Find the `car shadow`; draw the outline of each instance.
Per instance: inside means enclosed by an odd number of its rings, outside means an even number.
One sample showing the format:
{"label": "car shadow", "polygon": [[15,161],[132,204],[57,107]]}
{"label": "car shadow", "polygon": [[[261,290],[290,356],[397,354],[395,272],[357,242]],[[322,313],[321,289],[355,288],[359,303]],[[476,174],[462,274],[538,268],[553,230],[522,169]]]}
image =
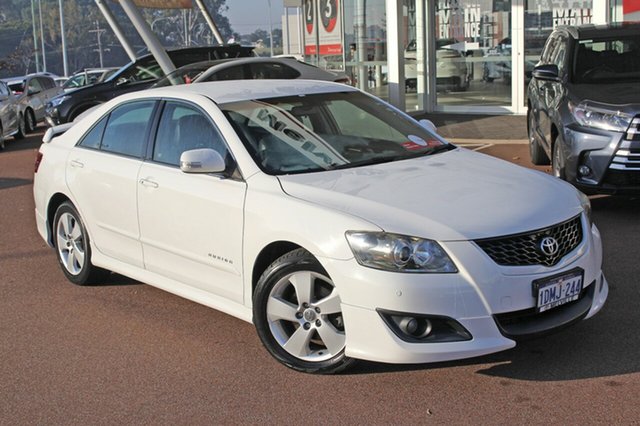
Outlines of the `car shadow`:
{"label": "car shadow", "polygon": [[17,139],[10,137],[5,139],[5,149],[2,151],[0,151],[0,155],[3,155],[3,153],[14,152],[28,150],[38,149],[42,143],[43,136],[47,129],[46,127],[40,126],[31,133],[27,135],[24,139]]}
{"label": "car shadow", "polygon": [[26,185],[32,184],[34,180],[28,179],[17,178],[7,177],[0,177],[0,190]]}
{"label": "car shadow", "polygon": [[128,277],[112,272],[104,279],[98,282],[86,285],[92,287],[108,287],[127,286],[144,285],[144,283],[140,282]]}

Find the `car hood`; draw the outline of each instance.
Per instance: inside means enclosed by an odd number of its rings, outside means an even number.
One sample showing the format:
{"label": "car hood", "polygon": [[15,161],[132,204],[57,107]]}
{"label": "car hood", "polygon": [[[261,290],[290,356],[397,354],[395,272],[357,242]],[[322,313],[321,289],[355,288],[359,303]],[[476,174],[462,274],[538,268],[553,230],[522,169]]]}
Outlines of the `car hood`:
{"label": "car hood", "polygon": [[537,171],[528,169],[468,150],[458,149],[432,156],[350,169],[294,175],[278,176],[284,192],[294,197],[362,218],[375,224],[387,232],[423,237],[442,241],[479,239],[520,233],[542,228],[564,221],[580,213],[582,209],[576,190],[567,183]]}
{"label": "car hood", "polygon": [[640,108],[640,94],[637,81],[632,83],[598,84],[578,84],[569,86],[569,92],[572,98],[576,99],[578,103],[583,100],[590,100],[606,104],[619,105],[635,104]]}

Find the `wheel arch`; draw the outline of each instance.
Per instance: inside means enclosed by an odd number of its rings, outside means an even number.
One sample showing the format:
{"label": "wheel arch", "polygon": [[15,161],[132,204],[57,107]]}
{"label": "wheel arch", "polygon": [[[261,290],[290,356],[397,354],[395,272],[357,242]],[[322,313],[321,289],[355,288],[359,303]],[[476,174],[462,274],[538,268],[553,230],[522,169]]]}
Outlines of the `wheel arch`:
{"label": "wheel arch", "polygon": [[94,101],[89,102],[83,103],[73,108],[69,113],[67,119],[68,122],[72,122],[76,117],[89,109],[102,104],[105,102]]}
{"label": "wheel arch", "polygon": [[253,294],[259,280],[264,271],[277,259],[283,255],[298,248],[305,248],[298,244],[288,241],[275,241],[264,247],[257,256],[253,265],[251,287],[252,292],[251,297],[253,297]]}
{"label": "wheel arch", "polygon": [[47,220],[47,226],[48,242],[52,247],[54,246],[53,229],[53,225],[55,214],[58,208],[65,202],[73,203],[70,198],[66,195],[62,193],[55,193],[50,199],[47,208],[47,212],[46,216]]}

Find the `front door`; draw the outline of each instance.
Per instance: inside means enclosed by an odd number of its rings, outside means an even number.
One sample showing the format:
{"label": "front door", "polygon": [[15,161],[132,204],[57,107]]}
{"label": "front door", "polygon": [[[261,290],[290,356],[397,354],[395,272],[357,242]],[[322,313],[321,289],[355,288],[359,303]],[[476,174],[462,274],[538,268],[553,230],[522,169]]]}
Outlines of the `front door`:
{"label": "front door", "polygon": [[220,134],[205,113],[193,105],[177,102],[167,102],[164,107],[150,161],[144,163],[140,171],[138,181],[139,188],[138,195],[139,218],[144,257],[145,268],[201,290],[221,296],[237,302],[243,303],[242,264],[243,208],[245,199],[246,185],[243,181],[231,178],[226,174],[185,174],[179,168],[180,153],[187,150],[202,148],[214,148],[225,158],[231,158]]}

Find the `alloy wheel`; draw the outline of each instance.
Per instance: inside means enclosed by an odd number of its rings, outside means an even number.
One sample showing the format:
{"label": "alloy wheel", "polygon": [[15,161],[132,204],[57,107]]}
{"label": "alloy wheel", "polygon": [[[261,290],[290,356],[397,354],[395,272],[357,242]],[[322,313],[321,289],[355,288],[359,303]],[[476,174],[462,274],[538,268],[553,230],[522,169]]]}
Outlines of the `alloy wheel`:
{"label": "alloy wheel", "polygon": [[85,240],[82,227],[78,220],[72,214],[65,212],[60,217],[58,221],[56,233],[56,245],[62,264],[69,273],[73,275],[79,275],[82,271],[86,254]]}
{"label": "alloy wheel", "polygon": [[273,286],[269,295],[266,307],[266,314],[270,330],[277,343],[288,353],[298,359],[310,362],[318,362],[328,360],[340,353],[345,348],[345,335],[339,296],[330,278],[319,273],[308,271],[298,271],[283,277]]}

